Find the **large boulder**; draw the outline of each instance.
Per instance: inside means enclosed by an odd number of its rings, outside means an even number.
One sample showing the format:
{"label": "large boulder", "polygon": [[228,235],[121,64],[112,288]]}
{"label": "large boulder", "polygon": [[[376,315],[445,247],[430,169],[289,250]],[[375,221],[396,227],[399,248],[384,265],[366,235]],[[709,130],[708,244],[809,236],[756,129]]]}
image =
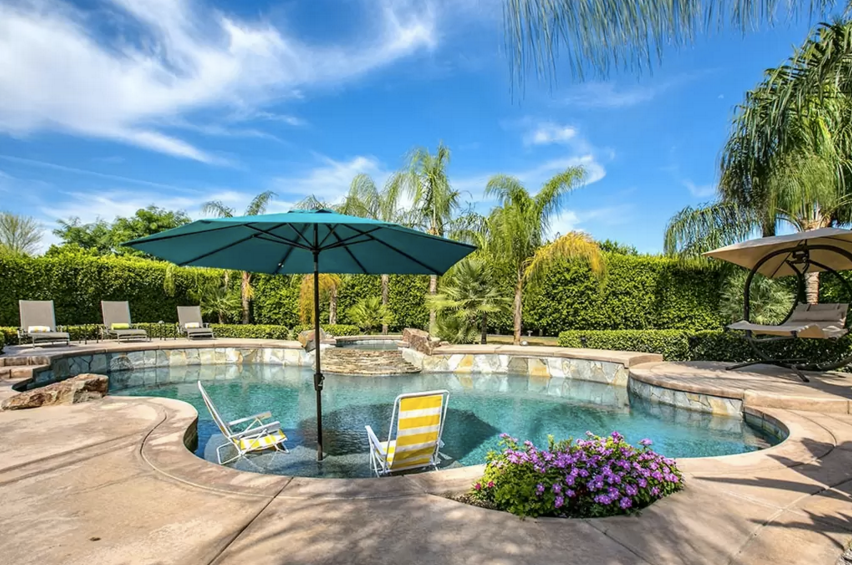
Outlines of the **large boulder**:
{"label": "large boulder", "polygon": [[432,338],[428,332],[423,330],[411,328],[406,328],[403,332],[403,342],[406,342],[412,350],[428,355],[432,355],[434,349],[440,345],[439,340]]}
{"label": "large boulder", "polygon": [[[314,330],[306,330],[298,333],[298,340],[306,351],[309,352],[313,351],[315,347]],[[328,336],[322,328],[320,330],[320,337],[321,343],[327,342]]]}
{"label": "large boulder", "polygon": [[34,408],[42,406],[73,404],[99,399],[107,394],[109,381],[107,376],[92,374],[83,374],[52,384],[20,393],[5,400],[0,407],[4,410],[14,410]]}

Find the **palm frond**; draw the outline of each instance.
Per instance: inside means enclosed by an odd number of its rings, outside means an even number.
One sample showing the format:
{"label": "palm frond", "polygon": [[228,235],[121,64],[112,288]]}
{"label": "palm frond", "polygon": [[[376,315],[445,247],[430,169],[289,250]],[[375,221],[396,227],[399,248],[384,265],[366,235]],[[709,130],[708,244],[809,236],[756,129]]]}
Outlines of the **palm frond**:
{"label": "palm frond", "polygon": [[504,16],[505,38],[511,58],[514,77],[520,85],[529,70],[552,81],[560,74],[560,55],[567,55],[569,71],[581,80],[587,72],[603,77],[615,69],[648,69],[661,59],[663,48],[679,47],[690,44],[700,33],[732,27],[744,32],[755,29],[761,24],[771,24],[780,18],[791,20],[804,16],[826,13],[835,3],[828,0],[708,0],[701,2],[690,0],[663,1],[657,0],[504,0]]}
{"label": "palm frond", "polygon": [[581,232],[569,232],[550,243],[542,246],[536,250],[534,254],[527,263],[524,272],[524,278],[533,284],[540,281],[542,275],[547,271],[547,267],[557,260],[574,259],[580,259],[588,262],[590,269],[595,276],[602,277],[606,271],[606,265],[603,254],[599,246],[588,234]]}
{"label": "palm frond", "polygon": [[257,195],[248,206],[246,210],[246,215],[252,216],[262,214],[266,211],[268,204],[277,195],[272,191],[266,191]]}
{"label": "palm frond", "polygon": [[220,201],[208,201],[202,205],[202,213],[204,216],[225,218],[226,217],[233,217],[235,213],[234,209],[227,206]]}
{"label": "palm frond", "polygon": [[671,219],[666,229],[664,244],[664,250],[667,255],[683,258],[699,258],[702,253],[743,240],[760,228],[760,216],[747,208],[730,203],[711,203],[702,206],[684,208]]}

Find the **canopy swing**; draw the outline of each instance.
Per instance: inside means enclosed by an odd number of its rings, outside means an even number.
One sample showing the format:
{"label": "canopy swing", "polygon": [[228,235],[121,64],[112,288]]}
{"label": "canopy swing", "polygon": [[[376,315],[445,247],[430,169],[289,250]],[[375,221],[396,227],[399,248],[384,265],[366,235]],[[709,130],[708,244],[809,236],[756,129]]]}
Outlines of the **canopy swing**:
{"label": "canopy swing", "polygon": [[[852,270],[852,231],[835,228],[824,228],[796,234],[762,238],[732,245],[709,252],[705,255],[733,263],[750,270],[745,283],[743,320],[727,326],[728,329],[742,330],[755,355],[755,360],[733,365],[726,369],[733,370],[760,363],[766,363],[790,369],[805,382],[810,381],[802,371],[826,371],[840,368],[852,362],[852,353],[837,359],[778,359],[767,351],[766,344],[793,339],[822,339],[836,341],[848,333],[847,323],[848,303],[808,304],[805,299],[805,274],[817,272],[830,273],[837,277],[848,297],[852,297],[852,287],[837,271]],[[755,324],[750,321],[750,288],[756,273],[771,278],[797,276],[796,300],[784,320],[776,325]]]}

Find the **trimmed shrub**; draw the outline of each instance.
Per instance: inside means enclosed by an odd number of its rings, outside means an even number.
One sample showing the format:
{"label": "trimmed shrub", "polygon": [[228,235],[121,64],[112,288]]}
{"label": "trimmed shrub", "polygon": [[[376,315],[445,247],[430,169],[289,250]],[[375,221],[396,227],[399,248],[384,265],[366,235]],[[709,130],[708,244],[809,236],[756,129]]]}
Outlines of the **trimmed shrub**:
{"label": "trimmed shrub", "polygon": [[683,488],[683,478],[674,461],[649,450],[650,440],[640,440],[641,447],[637,448],[627,443],[621,434],[614,432],[605,439],[588,433],[588,439],[555,442],[550,436],[548,449],[539,449],[527,440],[522,449],[516,440],[503,433],[501,443],[502,452],[492,452],[488,455],[485,473],[470,493],[471,497],[489,506],[521,516],[601,517],[634,512]]}
{"label": "trimmed shrub", "polygon": [[244,325],[222,324],[211,324],[215,337],[224,338],[268,339],[285,340],[291,339],[291,331],[285,326],[275,325]]}
{"label": "trimmed shrub", "polygon": [[558,344],[563,347],[645,352],[662,354],[667,360],[687,360],[691,358],[689,339],[690,333],[683,330],[603,330],[597,331],[577,330],[559,333]]}
{"label": "trimmed shrub", "polygon": [[[719,330],[694,332],[678,330],[633,330],[587,331],[576,330],[559,333],[558,344],[564,347],[646,352],[662,354],[669,361],[713,361],[740,362],[755,359],[755,354],[741,332]],[[762,344],[761,350],[776,358],[792,358],[827,361],[837,360],[852,354],[852,336],[848,335],[836,341],[812,339],[784,340]]]}
{"label": "trimmed shrub", "polygon": [[4,333],[1,330],[0,333],[0,354],[2,354],[4,349],[5,341]]}
{"label": "trimmed shrub", "polygon": [[[325,324],[321,324],[321,329],[333,336],[350,336],[361,335],[361,331],[357,326],[345,324],[337,324],[333,325]],[[294,339],[301,331],[310,331],[314,329],[313,325],[300,325],[293,328]]]}

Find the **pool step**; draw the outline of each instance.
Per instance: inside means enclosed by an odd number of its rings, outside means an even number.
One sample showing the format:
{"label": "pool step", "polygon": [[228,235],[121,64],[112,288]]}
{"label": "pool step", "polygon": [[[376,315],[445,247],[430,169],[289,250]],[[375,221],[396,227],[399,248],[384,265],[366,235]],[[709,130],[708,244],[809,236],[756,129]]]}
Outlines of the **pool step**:
{"label": "pool step", "polygon": [[382,376],[417,373],[421,370],[407,362],[399,351],[373,350],[338,348],[329,348],[323,351],[322,360],[322,371],[328,373],[373,376]]}

